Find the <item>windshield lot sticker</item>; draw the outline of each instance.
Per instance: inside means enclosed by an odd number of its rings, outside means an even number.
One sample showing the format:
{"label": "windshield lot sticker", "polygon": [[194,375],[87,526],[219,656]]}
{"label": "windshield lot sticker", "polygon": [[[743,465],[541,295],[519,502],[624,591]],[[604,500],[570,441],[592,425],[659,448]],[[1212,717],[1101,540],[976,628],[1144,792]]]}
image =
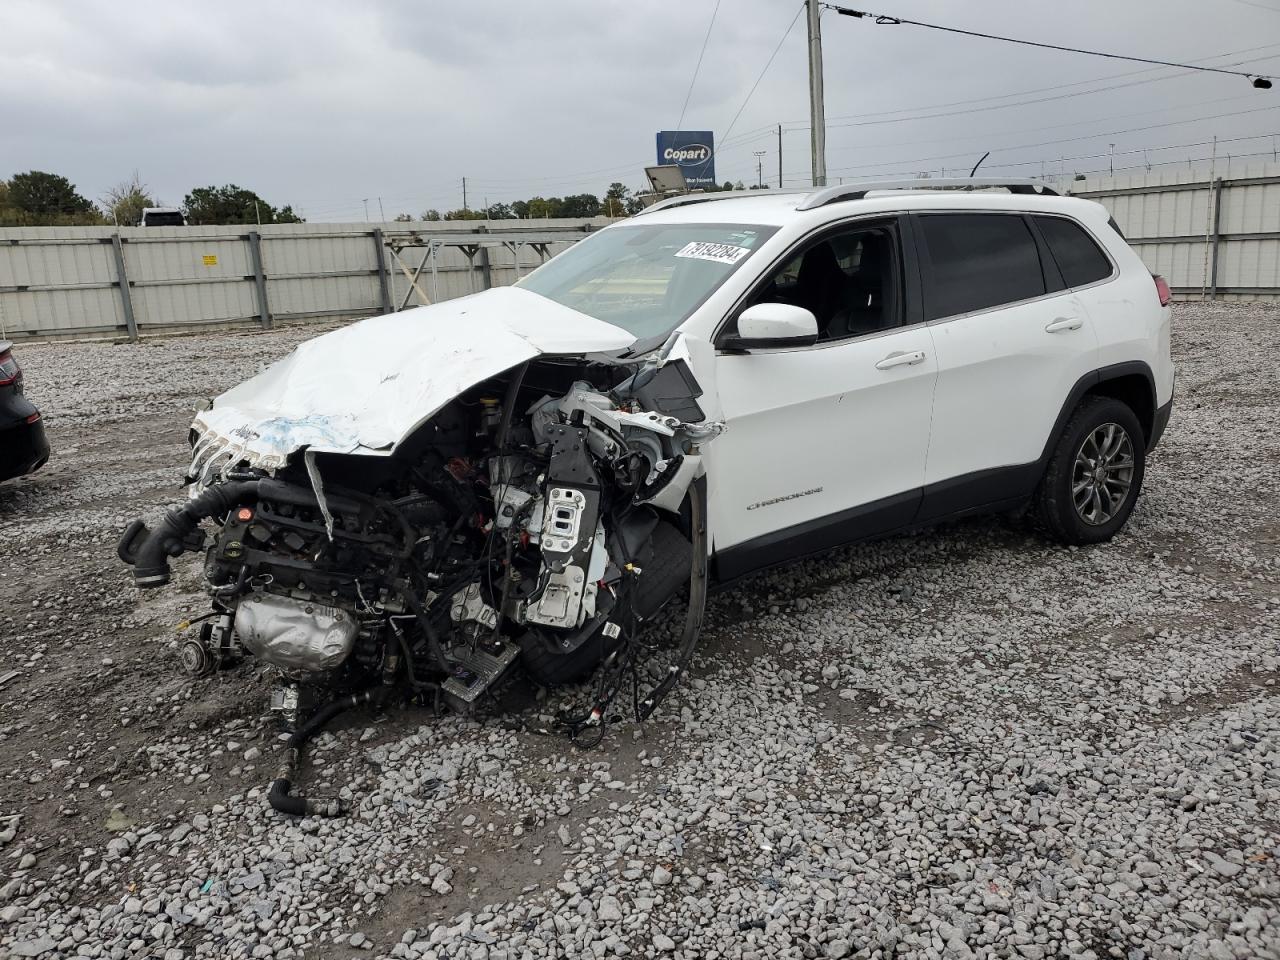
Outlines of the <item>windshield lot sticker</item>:
{"label": "windshield lot sticker", "polygon": [[675,253],[676,257],[697,259],[729,264],[734,264],[751,252],[749,248],[720,243],[694,241],[688,244],[683,248]]}

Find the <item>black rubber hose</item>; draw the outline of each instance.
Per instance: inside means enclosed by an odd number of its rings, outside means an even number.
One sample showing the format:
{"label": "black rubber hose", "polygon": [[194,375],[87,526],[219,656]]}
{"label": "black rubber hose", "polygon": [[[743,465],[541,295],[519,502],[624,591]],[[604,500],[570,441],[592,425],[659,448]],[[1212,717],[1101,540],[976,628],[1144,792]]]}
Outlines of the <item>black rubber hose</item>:
{"label": "black rubber hose", "polygon": [[167,513],[155,530],[148,530],[141,520],[135,521],[126,529],[118,546],[120,560],[132,565],[135,584],[141,588],[155,588],[167,584],[171,578],[169,559],[181,555],[187,547],[187,541],[203,519],[223,514],[238,505],[254,502],[258,499],[261,480],[228,482],[212,486],[182,506]]}
{"label": "black rubber hose", "polygon": [[292,733],[286,745],[286,758],[268,792],[268,802],[275,811],[293,816],[317,815],[322,816],[338,816],[342,811],[338,799],[309,799],[300,795],[290,795],[300,765],[302,749],[321,729],[340,713],[365,703],[380,704],[388,695],[391,688],[379,687],[333,701],[317,710],[309,719]]}
{"label": "black rubber hose", "polygon": [[417,677],[414,657],[402,630],[392,620],[390,625],[405,659],[405,668],[411,687],[416,691],[434,688],[438,689],[438,685],[431,681],[421,680]]}
{"label": "black rubber hose", "polygon": [[[132,565],[135,584],[141,588],[159,588],[171,580],[169,560],[182,554],[185,549],[199,549],[186,542],[204,519],[224,514],[234,507],[263,500],[313,507],[318,503],[314,492],[296,485],[273,479],[233,481],[212,486],[183,506],[168,513],[154,530],[149,530],[141,520],[135,520],[124,531],[117,552],[123,562]],[[365,502],[390,514],[401,526],[404,534],[403,556],[411,554],[414,544],[413,529],[397,509],[371,497],[350,491],[325,498],[335,507],[352,512],[358,502]]]}
{"label": "black rubber hose", "polygon": [[684,630],[676,658],[663,679],[637,707],[637,719],[641,722],[647,719],[678,682],[689,665],[701,634],[708,588],[708,572],[706,526],[706,477],[702,476],[690,486],[690,518],[692,557],[689,586],[689,597]]}
{"label": "black rubber hose", "polygon": [[427,641],[428,649],[438,669],[447,676],[453,672],[453,666],[445,654],[439,635],[431,623],[428,615],[416,596],[409,590],[401,591],[401,596],[417,619]]}

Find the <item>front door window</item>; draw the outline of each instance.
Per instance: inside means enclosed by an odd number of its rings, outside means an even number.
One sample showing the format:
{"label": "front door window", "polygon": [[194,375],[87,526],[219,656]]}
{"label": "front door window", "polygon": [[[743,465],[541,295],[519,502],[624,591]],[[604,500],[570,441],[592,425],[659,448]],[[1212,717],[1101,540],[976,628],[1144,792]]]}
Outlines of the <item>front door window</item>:
{"label": "front door window", "polygon": [[798,253],[776,270],[752,302],[781,302],[803,307],[813,313],[818,325],[819,343],[836,341],[892,329],[902,324],[902,303],[897,235],[894,226],[886,225],[862,227],[832,235],[817,241]]}

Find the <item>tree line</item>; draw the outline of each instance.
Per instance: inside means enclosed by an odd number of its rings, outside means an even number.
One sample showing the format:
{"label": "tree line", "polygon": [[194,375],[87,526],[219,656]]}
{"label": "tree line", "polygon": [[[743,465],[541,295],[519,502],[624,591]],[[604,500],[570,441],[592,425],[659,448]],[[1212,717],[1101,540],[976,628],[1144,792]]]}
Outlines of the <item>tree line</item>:
{"label": "tree line", "polygon": [[[73,182],[58,174],[33,170],[0,181],[0,226],[139,225],[144,208],[164,206],[137,174],[107,190],[96,203],[81,195]],[[587,193],[556,197],[535,196],[525,200],[495,203],[479,209],[425,210],[418,218],[403,212],[393,219],[402,222],[423,221],[623,217],[640,212],[645,202],[621,182],[613,182],[601,197]],[[276,207],[251,190],[233,184],[193,188],[180,205],[187,223],[196,225],[298,223],[305,221],[288,205]],[[744,189],[743,184],[726,181],[718,190]]]}
{"label": "tree line", "polygon": [[[567,218],[618,217],[633,215],[644,208],[644,201],[621,182],[613,182],[601,197],[585,193],[559,197],[534,196],[530,199],[496,203],[476,209],[462,208],[441,212],[437,209],[428,209],[416,218],[407,213],[398,214],[394,219],[401,222],[410,222],[416,219],[427,221]],[[723,185],[709,189],[723,191],[746,189],[741,181],[735,183],[726,180]]]}
{"label": "tree line", "polygon": [[[0,181],[0,226],[138,225],[145,208],[165,206],[141,180],[137,172],[129,179],[110,188],[96,203],[81,195],[75,185],[64,176],[43,171],[31,170]],[[188,224],[209,224],[293,223],[304,222],[289,205],[275,207],[252,191],[233,184],[192,188],[180,206]]]}

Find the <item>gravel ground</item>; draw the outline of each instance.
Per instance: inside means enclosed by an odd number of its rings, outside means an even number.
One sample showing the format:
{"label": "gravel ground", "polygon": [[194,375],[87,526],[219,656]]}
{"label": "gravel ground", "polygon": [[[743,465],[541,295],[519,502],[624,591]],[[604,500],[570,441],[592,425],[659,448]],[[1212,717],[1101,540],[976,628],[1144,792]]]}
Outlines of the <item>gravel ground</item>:
{"label": "gravel ground", "polygon": [[0,487],[6,549],[0,560],[1,673],[19,671],[0,690],[0,956],[14,957],[450,957],[1013,957],[1221,958],[1280,957],[1280,521],[1278,514],[1280,307],[1182,304],[1174,320],[1180,392],[1171,429],[1150,463],[1145,493],[1126,531],[1109,545],[1085,550],[1053,548],[1026,529],[980,520],[828,555],[715,596],[693,675],[643,729],[620,721],[596,750],[579,751],[535,722],[557,704],[515,691],[474,722],[408,709],[350,715],[319,739],[306,778],[314,792],[342,791],[354,813],[337,821],[283,819],[265,804],[281,741],[263,717],[267,677],[251,665],[194,683],[177,672],[175,622],[204,608],[194,561],[180,563],[178,589],[138,594],[113,556],[116,534],[129,519],[178,500],[191,402],[232,385],[315,330],[211,336],[132,345],[80,344],[20,348],[30,393],[45,411],[56,456],[38,476]]}

